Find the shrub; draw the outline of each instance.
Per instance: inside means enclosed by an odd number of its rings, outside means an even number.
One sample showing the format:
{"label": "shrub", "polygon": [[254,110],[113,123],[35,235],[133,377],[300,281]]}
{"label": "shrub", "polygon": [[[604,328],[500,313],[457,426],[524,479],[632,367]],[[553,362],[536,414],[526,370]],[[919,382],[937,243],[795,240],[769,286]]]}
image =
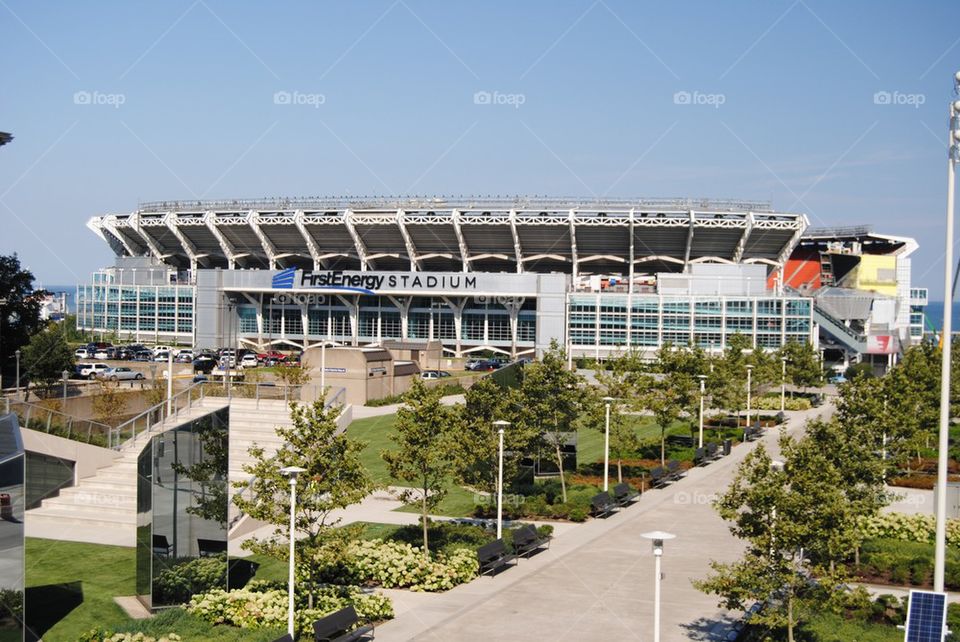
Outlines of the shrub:
{"label": "shrub", "polygon": [[[755,408],[758,410],[780,410],[780,397],[778,393],[777,395],[763,396],[756,399]],[[793,398],[787,397],[784,404],[785,410],[809,410],[812,406],[810,400],[804,397],[795,397]]]}
{"label": "shrub", "polygon": [[443,591],[475,578],[478,571],[475,549],[470,548],[457,548],[448,553],[440,552],[427,560],[420,549],[404,542],[376,540],[351,542],[345,564],[351,576],[361,582],[373,582],[385,588],[409,588],[414,591]]}
{"label": "shrub", "polygon": [[197,558],[185,562],[177,563],[160,571],[154,581],[155,598],[159,604],[177,604],[187,602],[193,595],[226,585],[227,562],[224,555],[211,557]]}
{"label": "shrub", "polygon": [[[928,514],[909,514],[889,512],[879,514],[875,516],[861,519],[859,523],[859,531],[864,538],[886,538],[925,543],[933,543],[935,535],[935,516]],[[960,546],[960,519],[948,519],[946,531],[947,544],[951,546]]]}
{"label": "shrub", "polygon": [[111,631],[98,627],[80,635],[77,639],[77,642],[178,642],[183,639],[175,633],[170,633],[159,638],[155,638],[141,633],[114,633]]}
{"label": "shrub", "polygon": [[[187,607],[187,611],[213,624],[226,624],[246,629],[252,629],[284,626],[287,621],[287,592],[283,590],[260,591],[248,588],[229,591],[215,589],[204,594],[194,596]],[[298,630],[308,630],[317,619],[352,604],[360,619],[365,622],[393,618],[392,602],[385,596],[364,592],[357,587],[326,587],[312,592],[314,608],[305,608],[298,603],[295,615]]]}

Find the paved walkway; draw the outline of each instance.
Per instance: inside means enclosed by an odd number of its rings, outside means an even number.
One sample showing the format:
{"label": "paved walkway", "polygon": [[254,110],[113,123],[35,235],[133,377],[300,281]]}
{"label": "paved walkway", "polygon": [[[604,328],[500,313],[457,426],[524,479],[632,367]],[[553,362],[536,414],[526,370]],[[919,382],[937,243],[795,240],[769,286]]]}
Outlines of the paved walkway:
{"label": "paved walkway", "polygon": [[[550,550],[523,561],[493,578],[484,577],[441,594],[421,594],[404,591],[387,591],[393,600],[398,617],[377,629],[377,641],[424,640],[443,642],[461,640],[651,640],[655,562],[650,544],[640,533],[659,529],[678,534],[677,539],[667,542],[663,559],[662,610],[662,641],[719,639],[710,631],[730,616],[718,613],[716,599],[694,589],[690,580],[706,577],[709,560],[734,561],[744,549],[710,505],[711,498],[729,484],[738,464],[757,443],[736,447],[731,455],[708,466],[691,470],[684,479],[666,488],[645,493],[637,504],[606,520],[594,520],[558,535]],[[832,413],[832,405],[809,411],[790,413],[789,432],[797,432],[809,417]],[[762,440],[775,453],[778,431],[769,431]]]}

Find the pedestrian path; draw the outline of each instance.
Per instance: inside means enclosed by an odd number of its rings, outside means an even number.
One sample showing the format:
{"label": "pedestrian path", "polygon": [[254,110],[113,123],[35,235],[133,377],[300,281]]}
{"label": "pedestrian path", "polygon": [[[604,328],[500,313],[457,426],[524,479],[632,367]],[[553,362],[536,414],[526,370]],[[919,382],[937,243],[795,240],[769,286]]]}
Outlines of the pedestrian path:
{"label": "pedestrian path", "polygon": [[[775,452],[778,430],[769,430],[761,440],[736,447],[732,454],[706,467],[691,469],[684,479],[663,489],[647,491],[635,505],[605,520],[593,520],[558,534],[549,550],[525,560],[495,577],[483,577],[442,594],[417,594],[404,591],[390,591],[398,617],[377,629],[378,642],[417,640],[444,642],[463,640],[652,640],[654,569],[651,545],[640,534],[661,529],[678,535],[666,543],[663,559],[662,632],[663,642],[693,639],[716,640],[717,598],[698,592],[690,582],[708,575],[710,559],[728,563],[738,558],[744,548],[712,508],[711,500],[730,483],[740,461],[761,442]],[[806,411],[789,413],[788,433],[799,432],[808,418],[832,414],[832,405]]]}

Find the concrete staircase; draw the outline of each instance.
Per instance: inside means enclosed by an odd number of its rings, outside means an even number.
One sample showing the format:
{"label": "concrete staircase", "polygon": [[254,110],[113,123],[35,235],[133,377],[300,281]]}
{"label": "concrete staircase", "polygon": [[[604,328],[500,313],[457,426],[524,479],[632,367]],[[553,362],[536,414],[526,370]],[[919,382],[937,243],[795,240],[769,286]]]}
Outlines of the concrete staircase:
{"label": "concrete staircase", "polygon": [[137,459],[143,448],[153,436],[164,430],[202,416],[225,405],[225,400],[207,399],[199,402],[156,427],[149,433],[143,433],[123,445],[114,463],[98,470],[94,475],[80,480],[75,486],[62,489],[58,496],[43,500],[40,507],[27,511],[25,525],[26,536],[73,541],[130,546],[135,546],[136,514]]}

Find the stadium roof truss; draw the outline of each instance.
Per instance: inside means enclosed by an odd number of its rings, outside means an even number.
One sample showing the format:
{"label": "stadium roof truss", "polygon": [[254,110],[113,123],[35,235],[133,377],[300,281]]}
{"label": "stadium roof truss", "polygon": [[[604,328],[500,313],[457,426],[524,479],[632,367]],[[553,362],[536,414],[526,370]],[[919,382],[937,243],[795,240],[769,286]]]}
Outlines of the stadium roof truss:
{"label": "stadium roof truss", "polygon": [[757,263],[781,267],[809,226],[806,215],[774,212],[764,203],[689,201],[575,201],[557,200],[360,202],[330,201],[207,202],[144,204],[134,213],[93,217],[87,225],[120,256],[150,256],[173,267],[206,268],[286,268],[425,271],[547,272],[559,271],[575,274],[631,274],[635,271],[677,271],[698,263]]}

